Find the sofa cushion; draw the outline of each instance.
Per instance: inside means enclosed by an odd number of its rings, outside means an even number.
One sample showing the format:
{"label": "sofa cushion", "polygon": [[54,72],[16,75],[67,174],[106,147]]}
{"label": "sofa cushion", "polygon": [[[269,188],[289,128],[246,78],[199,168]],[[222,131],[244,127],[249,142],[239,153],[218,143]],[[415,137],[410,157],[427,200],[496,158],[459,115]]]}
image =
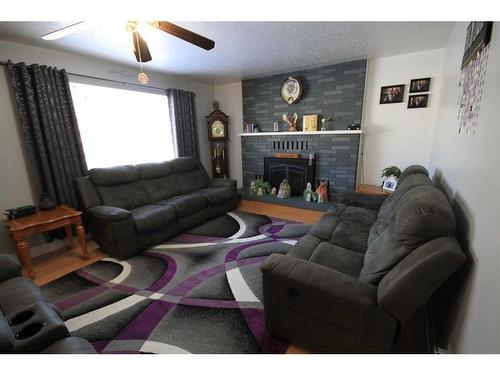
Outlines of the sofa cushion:
{"label": "sofa cushion", "polygon": [[144,206],[136,208],[131,211],[136,227],[137,232],[140,234],[151,232],[167,226],[173,221],[175,221],[177,217],[175,209],[173,207],[166,205],[161,205],[149,204]]}
{"label": "sofa cushion", "polygon": [[119,166],[104,168],[94,168],[89,171],[89,176],[92,181],[95,185],[102,186],[107,186],[125,184],[135,182],[139,180],[139,175],[138,171],[136,167],[132,165],[123,165]]}
{"label": "sofa cushion", "polygon": [[333,232],[329,241],[330,243],[361,253],[365,253],[367,249],[367,241],[369,233],[370,227],[350,221],[346,220],[341,220]]}
{"label": "sofa cushion", "polygon": [[173,167],[172,162],[168,161],[156,163],[146,163],[135,165],[138,171],[141,179],[152,179],[156,178],[163,177],[173,174]]}
{"label": "sofa cushion", "polygon": [[118,185],[106,186],[96,186],[97,191],[104,205],[122,208],[128,210],[151,203],[151,199],[141,181]]}
{"label": "sofa cushion", "polygon": [[294,256],[305,260],[309,260],[312,254],[315,250],[318,245],[324,241],[314,236],[309,233],[300,239],[294,246],[287,254],[288,255]]}
{"label": "sofa cushion", "polygon": [[177,174],[183,181],[185,181],[182,185],[182,194],[188,194],[201,189],[207,187],[209,180],[210,180],[205,169],[200,164],[200,167],[194,170],[185,173]]}
{"label": "sofa cushion", "polygon": [[343,220],[347,220],[370,227],[377,219],[378,211],[374,210],[355,206],[349,206],[342,212],[341,217]]}
{"label": "sofa cushion", "polygon": [[358,276],[363,265],[363,255],[345,248],[326,242],[322,242],[317,246],[309,260],[314,263],[323,265],[354,277],[358,277]]}
{"label": "sofa cushion", "polygon": [[325,213],[320,219],[311,229],[309,232],[309,234],[318,238],[322,240],[330,240],[333,232],[336,228],[340,221],[340,219],[336,213]]}
{"label": "sofa cushion", "polygon": [[426,242],[435,238],[451,235],[455,230],[456,224],[455,217],[448,201],[442,192],[437,188],[430,186],[419,186],[408,192],[399,203],[396,210],[395,231],[395,236],[405,247],[413,249]]}
{"label": "sofa cushion", "polygon": [[155,204],[172,206],[176,211],[178,218],[190,216],[195,214],[207,208],[208,204],[207,199],[199,195],[182,195],[156,202]]}
{"label": "sofa cushion", "polygon": [[191,157],[180,157],[175,159],[171,161],[173,169],[174,174],[179,174],[187,172],[192,171],[201,167],[202,167],[201,162],[197,159],[194,157],[189,156]]}
{"label": "sofa cushion", "polygon": [[399,202],[407,192],[418,186],[432,186],[432,182],[428,176],[423,174],[413,174],[404,179],[399,185],[397,190],[387,198],[381,206],[378,215],[379,218],[387,218],[395,214],[396,208]]}
{"label": "sofa cushion", "polygon": [[408,177],[412,175],[419,174],[421,174],[427,176],[429,175],[427,169],[424,167],[420,165],[411,165],[409,166],[403,170],[399,178],[398,179],[398,184],[395,189],[398,189],[399,185]]}
{"label": "sofa cushion", "polygon": [[210,205],[217,205],[222,204],[230,200],[233,196],[233,189],[230,187],[211,187],[196,191],[196,194],[205,197],[208,201]]}
{"label": "sofa cushion", "polygon": [[31,280],[24,277],[15,277],[0,283],[0,308],[5,316],[9,315],[34,304],[38,302],[49,302],[46,296],[42,292]]}
{"label": "sofa cushion", "polygon": [[380,282],[385,275],[398,263],[409,254],[413,250],[403,246],[395,237],[393,225],[384,231],[370,246],[367,251],[364,258],[364,263],[359,276],[360,280],[376,285]]}

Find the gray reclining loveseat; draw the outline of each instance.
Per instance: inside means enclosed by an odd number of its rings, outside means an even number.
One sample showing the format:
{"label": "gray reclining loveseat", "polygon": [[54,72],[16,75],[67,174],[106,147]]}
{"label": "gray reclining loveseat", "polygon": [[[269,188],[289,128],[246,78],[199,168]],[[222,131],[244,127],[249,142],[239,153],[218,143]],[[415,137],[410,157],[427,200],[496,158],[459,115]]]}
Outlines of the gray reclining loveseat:
{"label": "gray reclining loveseat", "polygon": [[341,198],[337,209],[324,215],[287,255],[272,254],[262,266],[266,327],[272,333],[315,352],[346,353],[365,353],[390,352],[399,327],[465,262],[465,256],[454,236],[455,218],[449,203],[443,193],[433,186],[425,168],[417,165],[406,169],[400,177],[396,191],[384,201],[381,197],[360,195],[356,193],[346,194]]}
{"label": "gray reclining loveseat", "polygon": [[34,353],[57,354],[91,354],[96,352],[91,344],[83,338],[72,337],[59,315],[59,311],[30,279],[21,276],[21,266],[13,254],[0,254],[0,353]]}
{"label": "gray reclining loveseat", "polygon": [[192,157],[183,157],[164,162],[91,169],[88,176],[76,179],[76,190],[86,226],[93,238],[105,252],[118,259],[126,259],[156,244],[161,243],[177,234],[200,224],[214,217],[236,208],[238,198],[236,186],[236,181],[228,179],[210,179],[199,160]]}

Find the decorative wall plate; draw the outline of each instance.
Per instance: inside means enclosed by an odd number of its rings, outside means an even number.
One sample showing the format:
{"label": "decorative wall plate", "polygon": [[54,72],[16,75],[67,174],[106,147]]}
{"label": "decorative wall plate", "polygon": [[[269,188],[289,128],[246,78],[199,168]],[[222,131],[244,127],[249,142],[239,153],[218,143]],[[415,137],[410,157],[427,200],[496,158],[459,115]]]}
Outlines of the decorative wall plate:
{"label": "decorative wall plate", "polygon": [[301,96],[302,92],[302,86],[299,80],[293,77],[287,77],[282,84],[280,93],[282,98],[286,103],[291,104],[298,102]]}

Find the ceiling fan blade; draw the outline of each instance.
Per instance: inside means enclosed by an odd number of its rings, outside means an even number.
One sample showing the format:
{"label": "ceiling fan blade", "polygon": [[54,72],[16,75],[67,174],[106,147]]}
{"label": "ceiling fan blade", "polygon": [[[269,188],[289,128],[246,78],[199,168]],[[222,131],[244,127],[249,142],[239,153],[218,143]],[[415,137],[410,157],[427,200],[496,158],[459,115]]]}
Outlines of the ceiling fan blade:
{"label": "ceiling fan blade", "polygon": [[152,60],[152,58],[148,47],[145,40],[142,37],[137,31],[133,31],[132,33],[133,41],[134,51],[133,51],[138,62],[142,62],[144,63]]}
{"label": "ceiling fan blade", "polygon": [[69,35],[78,31],[86,26],[85,21],[81,21],[70,25],[54,31],[44,35],[41,38],[45,40],[55,40]]}
{"label": "ceiling fan blade", "polygon": [[156,22],[151,22],[151,25],[165,32],[177,37],[206,50],[209,50],[213,49],[215,45],[214,41],[200,35],[176,25],[169,22],[163,21]]}

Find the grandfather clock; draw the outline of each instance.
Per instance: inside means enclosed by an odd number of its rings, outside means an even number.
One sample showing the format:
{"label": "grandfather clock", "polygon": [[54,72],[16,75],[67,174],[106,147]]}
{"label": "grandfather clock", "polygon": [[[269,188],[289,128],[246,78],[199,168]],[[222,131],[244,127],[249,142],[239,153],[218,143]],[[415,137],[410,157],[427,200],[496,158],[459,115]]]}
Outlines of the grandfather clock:
{"label": "grandfather clock", "polygon": [[219,106],[218,102],[213,102],[214,110],[207,117],[208,133],[210,144],[210,148],[212,163],[212,169],[213,177],[220,178],[229,178],[228,155],[228,126],[229,116],[219,110]]}

